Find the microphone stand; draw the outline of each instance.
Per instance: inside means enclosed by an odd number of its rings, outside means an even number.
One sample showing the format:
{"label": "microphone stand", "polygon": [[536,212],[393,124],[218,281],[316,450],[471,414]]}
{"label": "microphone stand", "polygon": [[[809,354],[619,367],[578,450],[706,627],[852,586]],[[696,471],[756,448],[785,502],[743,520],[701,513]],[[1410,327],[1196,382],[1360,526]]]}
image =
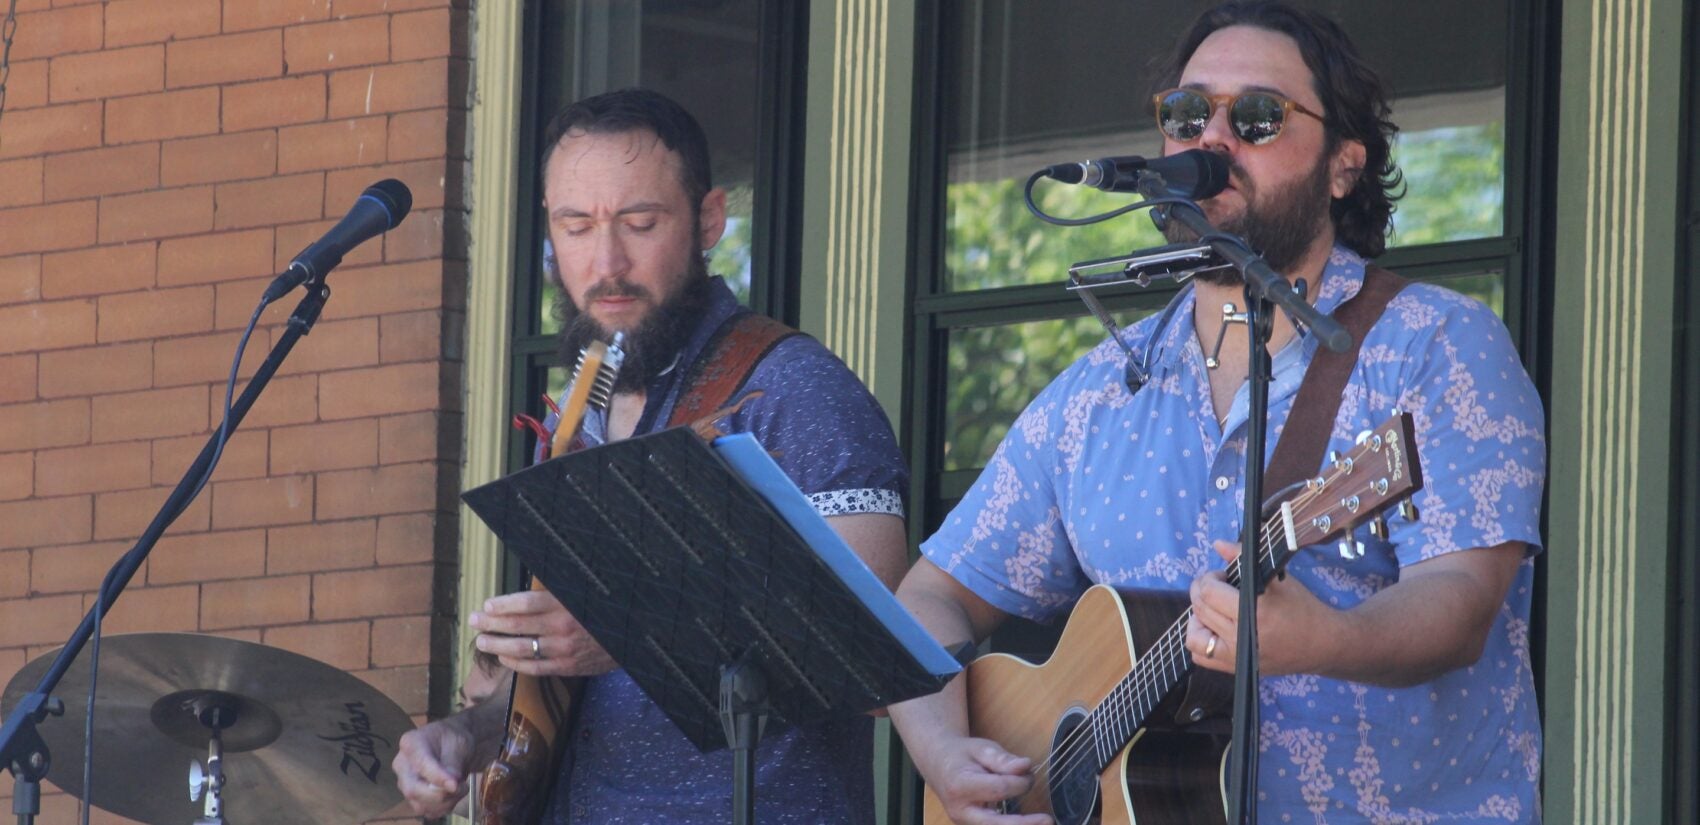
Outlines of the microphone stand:
{"label": "microphone stand", "polygon": [[[1259,732],[1256,596],[1262,589],[1262,513],[1264,464],[1268,422],[1268,392],[1272,369],[1267,347],[1272,333],[1274,304],[1286,310],[1292,318],[1308,327],[1330,350],[1343,351],[1351,345],[1350,335],[1337,321],[1318,312],[1240,238],[1218,231],[1194,203],[1171,203],[1164,219],[1178,221],[1243,274],[1250,353],[1248,378],[1249,412],[1240,565],[1240,604],[1236,647],[1233,729],[1231,746],[1227,821],[1233,825],[1256,823],[1257,736]],[[1138,173],[1137,190],[1148,199],[1174,197],[1161,175],[1146,169]]]}
{"label": "microphone stand", "polygon": [[[32,693],[26,694],[0,728],[0,762],[14,774],[14,810],[19,825],[32,825],[39,812],[39,781],[46,776],[51,764],[50,755],[35,726],[49,715],[63,715],[64,704],[50,695],[92,635],[98,610],[104,617],[166,529],[184,511],[195,496],[214,459],[220,434],[216,431],[132,549],[119,559],[103,583],[101,597],[75,630]],[[301,336],[310,333],[331,293],[320,279],[307,284],[307,292],[288,321],[286,329],[230,409],[226,434],[232,434]]]}

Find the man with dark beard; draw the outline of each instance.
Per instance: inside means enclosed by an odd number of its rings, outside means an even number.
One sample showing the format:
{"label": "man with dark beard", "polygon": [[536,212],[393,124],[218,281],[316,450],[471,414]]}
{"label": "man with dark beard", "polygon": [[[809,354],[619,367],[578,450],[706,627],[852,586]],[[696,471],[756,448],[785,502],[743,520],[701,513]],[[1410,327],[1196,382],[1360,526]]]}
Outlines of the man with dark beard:
{"label": "man with dark beard", "polygon": [[[1426,283],[1405,286],[1366,262],[1383,251],[1398,171],[1388,157],[1393,128],[1381,84],[1337,25],[1318,14],[1273,2],[1243,2],[1206,11],[1182,38],[1153,102],[1167,153],[1197,148],[1220,153],[1231,163],[1231,186],[1200,205],[1214,225],[1242,235],[1326,314],[1358,295],[1397,292],[1364,337],[1334,413],[1294,404],[1320,344],[1282,315],[1271,339],[1270,454],[1284,435],[1319,423],[1329,447],[1347,454],[1356,434],[1383,422],[1396,407],[1412,413],[1426,487],[1417,495],[1421,521],[1392,517],[1382,536],[1359,527],[1362,556],[1345,558],[1331,546],[1301,551],[1259,599],[1260,718],[1258,813],[1267,822],[1539,821],[1540,729],[1529,662],[1528,627],[1545,455],[1541,405],[1500,320],[1474,300]],[[898,596],[944,645],[982,640],[1010,614],[1046,622],[1063,614],[1090,584],[1188,592],[1191,609],[1183,642],[1193,664],[1220,672],[1234,669],[1239,596],[1221,571],[1239,552],[1247,426],[1248,332],[1224,320],[1223,304],[1244,305],[1238,272],[1200,278],[1165,312],[1125,331],[1129,353],[1108,341],[1071,366],[1029,404],[968,494],[927,542]],[[1000,802],[1019,799],[1063,768],[1011,754],[1002,744],[969,736],[967,688],[959,678],[939,694],[894,706],[890,716],[945,813],[958,822],[1034,825],[1050,820],[1043,813],[1004,814]],[[1136,391],[1122,381],[1127,358],[1147,356],[1151,375]]]}
{"label": "man with dark beard", "polygon": [[[720,432],[751,432],[843,538],[889,587],[900,578],[907,554],[901,504],[907,479],[890,425],[859,379],[817,341],[750,314],[720,279],[708,277],[702,254],[720,240],[725,223],[725,192],[711,187],[706,140],[698,123],[673,101],[651,91],[627,90],[588,98],[565,109],[546,129],[543,187],[554,265],[564,296],[563,356],[572,361],[584,344],[624,332],[626,358],[607,414],[586,417],[582,432],[593,443],[650,433],[681,422]],[[731,809],[731,759],[724,753],[700,754],[552,595],[538,591],[494,597],[469,617],[478,649],[513,671],[534,676],[586,676],[545,823],[704,823],[725,821]],[[781,823],[862,823],[872,821],[871,720],[862,718],[799,729],[767,729],[758,766],[757,820]],[[441,817],[467,792],[466,776],[491,762],[507,721],[502,702],[489,702],[404,735],[395,762],[398,784],[417,813]],[[704,402],[722,387],[733,397]]]}

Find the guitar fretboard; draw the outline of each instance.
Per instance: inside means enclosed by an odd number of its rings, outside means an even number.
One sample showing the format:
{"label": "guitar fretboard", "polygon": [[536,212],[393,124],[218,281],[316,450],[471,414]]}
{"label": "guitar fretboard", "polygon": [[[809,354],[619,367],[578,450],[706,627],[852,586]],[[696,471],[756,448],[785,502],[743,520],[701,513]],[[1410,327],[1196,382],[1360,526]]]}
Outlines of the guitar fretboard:
{"label": "guitar fretboard", "polygon": [[[1143,726],[1156,708],[1195,666],[1185,646],[1186,627],[1193,612],[1190,605],[1139,658],[1135,666],[1088,716],[1081,728],[1090,731],[1095,773],[1101,772]],[[1265,548],[1259,556],[1270,575],[1279,570],[1294,551],[1286,546],[1286,535],[1281,529],[1281,518],[1277,516],[1265,522],[1263,532]],[[1226,568],[1226,580],[1237,587],[1240,580],[1240,564],[1238,559]],[[1053,752],[1053,762],[1061,755]]]}

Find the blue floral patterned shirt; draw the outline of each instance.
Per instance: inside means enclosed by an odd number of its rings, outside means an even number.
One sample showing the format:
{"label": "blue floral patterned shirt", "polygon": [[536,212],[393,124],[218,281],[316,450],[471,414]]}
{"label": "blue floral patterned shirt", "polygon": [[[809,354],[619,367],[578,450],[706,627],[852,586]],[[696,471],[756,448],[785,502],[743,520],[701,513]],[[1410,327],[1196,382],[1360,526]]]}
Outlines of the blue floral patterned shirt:
{"label": "blue floral patterned shirt", "polygon": [[[864,385],[839,359],[813,338],[797,335],[780,342],[755,366],[743,390],[764,392],[719,424],[725,433],[752,433],[823,516],[881,512],[902,517],[908,475],[888,420]],[[730,750],[700,753],[623,670],[586,680],[577,723],[545,822],[656,825],[667,823],[724,823],[731,818],[732,758]],[[767,823],[872,823],[872,723],[866,716],[798,729],[770,719],[756,750],[756,821]],[[724,282],[715,278],[710,305],[673,367],[650,382],[637,434],[665,430],[681,388],[678,378],[698,358],[719,324],[744,309]],[[601,441],[607,424],[601,417],[587,417],[583,429],[592,440]]]}
{"label": "blue floral patterned shirt", "polygon": [[[1479,302],[1437,286],[1414,283],[1396,297],[1364,341],[1331,433],[1330,449],[1350,451],[1355,434],[1383,422],[1396,407],[1413,413],[1426,487],[1416,495],[1418,522],[1390,517],[1390,542],[1357,531],[1367,551],[1361,559],[1346,562],[1332,545],[1307,549],[1294,557],[1288,572],[1330,605],[1346,610],[1398,581],[1402,568],[1447,553],[1520,540],[1531,547],[1492,626],[1481,660],[1418,686],[1397,690],[1302,674],[1261,680],[1260,817],[1261,822],[1537,822],[1541,735],[1530,664],[1529,617],[1545,459],[1542,406],[1501,321]],[[1089,584],[1184,590],[1199,573],[1224,567],[1211,544],[1240,537],[1248,396],[1244,386],[1219,427],[1188,297],[1153,344],[1154,316],[1123,333],[1137,357],[1153,345],[1151,381],[1131,397],[1123,382],[1124,352],[1108,340],[1064,371],[1022,413],[969,493],[922,548],[925,556],[996,607],[1015,615],[1047,622],[1065,612]],[[1318,342],[1305,334],[1276,354],[1271,392],[1271,453]],[[1361,288],[1364,259],[1336,246],[1320,281],[1317,308],[1328,314]]]}

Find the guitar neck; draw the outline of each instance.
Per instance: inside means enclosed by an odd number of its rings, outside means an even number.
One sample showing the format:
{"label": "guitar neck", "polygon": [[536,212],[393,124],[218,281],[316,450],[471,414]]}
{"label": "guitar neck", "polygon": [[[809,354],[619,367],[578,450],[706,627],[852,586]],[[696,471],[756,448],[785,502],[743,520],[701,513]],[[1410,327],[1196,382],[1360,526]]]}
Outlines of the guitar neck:
{"label": "guitar neck", "polygon": [[[1142,651],[1135,666],[1088,716],[1084,723],[1091,731],[1096,769],[1101,772],[1144,726],[1155,709],[1194,668],[1192,657],[1185,647],[1186,628],[1193,612],[1189,605],[1146,651]],[[1267,520],[1263,526],[1264,548],[1259,554],[1266,570],[1280,570],[1278,559],[1283,561],[1292,555],[1280,515]],[[1240,581],[1240,560],[1236,559],[1226,569],[1226,580],[1237,587]]]}

